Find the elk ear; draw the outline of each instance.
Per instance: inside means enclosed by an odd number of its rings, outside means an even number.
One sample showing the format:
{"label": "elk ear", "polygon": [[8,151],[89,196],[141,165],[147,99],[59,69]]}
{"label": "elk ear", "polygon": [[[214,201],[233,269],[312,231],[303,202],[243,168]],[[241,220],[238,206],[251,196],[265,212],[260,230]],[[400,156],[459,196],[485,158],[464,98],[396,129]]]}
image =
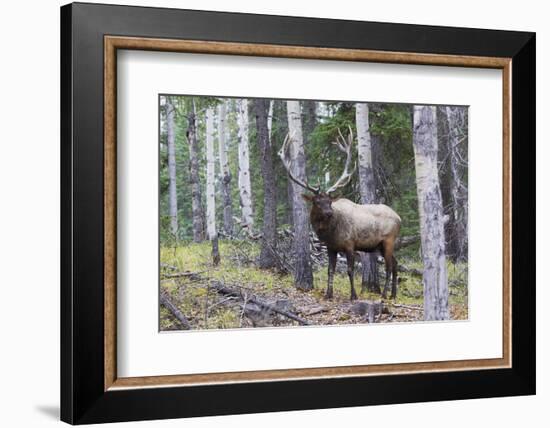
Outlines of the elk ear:
{"label": "elk ear", "polygon": [[302,193],[302,198],[308,202],[312,202],[313,200],[313,196],[305,193]]}

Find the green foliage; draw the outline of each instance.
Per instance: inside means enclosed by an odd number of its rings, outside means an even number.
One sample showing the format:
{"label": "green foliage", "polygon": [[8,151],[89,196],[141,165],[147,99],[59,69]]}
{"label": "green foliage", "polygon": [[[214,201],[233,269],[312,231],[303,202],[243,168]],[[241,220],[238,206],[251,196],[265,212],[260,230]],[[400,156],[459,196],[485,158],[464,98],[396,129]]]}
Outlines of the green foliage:
{"label": "green foliage", "polygon": [[393,142],[405,140],[407,142],[411,142],[412,138],[411,113],[411,106],[402,104],[385,104],[383,105],[378,105],[370,111],[370,131],[374,134],[381,136],[387,141]]}
{"label": "green foliage", "polygon": [[[419,235],[419,222],[412,137],[411,105],[369,103],[370,114],[369,119],[373,153],[376,194],[379,202],[391,206],[402,218],[401,236]],[[174,241],[189,240],[192,236],[192,212],[189,179],[189,146],[186,136],[189,116],[195,107],[197,122],[197,137],[199,141],[199,165],[201,188],[205,188],[205,127],[204,112],[207,107],[217,105],[221,99],[210,97],[171,96],[176,109],[176,146],[178,217],[179,228],[177,237],[173,237],[169,230],[167,153],[164,102],[161,96],[160,169],[159,183],[160,195],[160,238],[164,245],[172,246]],[[333,143],[341,132],[346,136],[350,130],[356,135],[354,102],[330,102],[316,103],[317,108],[315,117],[306,114],[306,102],[304,102],[303,126],[306,154],[306,168],[309,182],[329,186],[342,174],[344,156]],[[275,99],[273,107],[271,139],[277,187],[277,221],[279,225],[291,224],[288,196],[288,178],[277,153],[288,131],[288,122],[285,101]],[[263,181],[259,146],[257,142],[254,110],[250,101],[249,108],[249,142],[253,211],[256,231],[261,231],[263,216]],[[238,131],[235,99],[230,99],[228,103],[226,127],[229,165],[232,177],[231,184],[234,217],[240,217],[238,181]],[[339,194],[356,202],[360,200],[358,188],[358,175],[354,174],[353,179]],[[217,209],[217,224],[222,225],[223,210]],[[405,249],[411,254],[418,254],[418,245]],[[218,181],[216,195],[221,194]],[[217,197],[217,205],[221,206],[221,198]]]}

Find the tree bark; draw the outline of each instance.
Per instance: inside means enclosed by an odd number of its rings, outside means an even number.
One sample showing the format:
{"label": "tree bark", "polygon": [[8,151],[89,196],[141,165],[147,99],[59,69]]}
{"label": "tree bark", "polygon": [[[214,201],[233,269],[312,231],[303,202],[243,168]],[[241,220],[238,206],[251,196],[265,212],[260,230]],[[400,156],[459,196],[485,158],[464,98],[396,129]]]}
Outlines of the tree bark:
{"label": "tree bark", "polygon": [[233,212],[232,207],[231,184],[232,174],[231,176],[228,159],[228,152],[226,139],[227,135],[227,106],[226,101],[222,101],[218,107],[218,131],[219,153],[220,179],[221,185],[224,231],[226,235],[231,236],[233,233]]}
{"label": "tree bark", "polygon": [[276,189],[275,176],[273,162],[273,151],[269,135],[268,113],[270,102],[266,99],[254,99],[254,108],[258,142],[259,151],[260,149],[261,174],[263,178],[264,205],[261,249],[259,259],[259,264],[260,268],[271,268],[277,266],[277,260],[274,251],[276,244]]}
{"label": "tree bark", "polygon": [[305,144],[312,144],[311,136],[317,124],[317,106],[315,101],[307,100],[302,102],[303,122],[303,126],[304,138]]}
{"label": "tree bark", "polygon": [[238,180],[242,218],[242,226],[250,231],[253,229],[252,204],[249,159],[249,142],[248,103],[248,99],[237,99],[238,136],[239,141],[238,150],[239,175]]}
{"label": "tree bark", "polygon": [[197,138],[196,123],[196,110],[194,97],[191,101],[190,111],[188,115],[188,122],[187,137],[189,145],[190,159],[190,169],[189,182],[191,187],[192,199],[193,236],[194,242],[202,242],[204,239],[204,219],[199,174],[199,150]]}
{"label": "tree bark", "polygon": [[422,258],[423,256],[424,320],[445,320],[449,318],[447,273],[445,251],[444,218],[441,193],[438,174],[437,155],[438,150],[436,108],[432,106],[414,106],[413,125],[413,141],[415,160],[416,179],[420,219]]}
{"label": "tree bark", "polygon": [[206,194],[206,208],[207,230],[207,236],[210,241],[217,235],[216,228],[215,186],[215,168],[214,145],[214,109],[209,107],[206,111]]}
{"label": "tree bark", "polygon": [[[292,212],[294,233],[293,244],[293,253],[295,261],[294,266],[294,280],[296,287],[305,290],[311,290],[313,287],[313,278],[311,264],[309,237],[309,222],[307,206],[301,195],[303,190],[294,181],[292,184]],[[294,175],[299,179],[305,181],[306,179],[306,171],[304,145],[302,132],[301,111],[299,101],[287,101],[287,110],[290,141],[289,154]]]}
{"label": "tree bark", "polygon": [[274,104],[274,100],[270,100],[269,102],[269,106],[267,120],[268,136],[270,143],[272,139],[272,132],[273,114]]}
{"label": "tree bark", "polygon": [[178,229],[178,218],[177,195],[176,170],[176,159],[175,136],[175,108],[170,97],[166,97],[166,112],[168,157],[169,187],[169,205],[170,227],[171,232],[174,237],[177,237]]}
{"label": "tree bark", "polygon": [[446,106],[445,112],[449,133],[449,158],[450,178],[450,193],[452,205],[452,222],[454,246],[456,250],[452,258],[456,261],[463,261],[467,260],[468,250],[468,235],[467,230],[468,208],[468,189],[462,178],[463,162],[460,152],[460,148],[462,143],[460,128],[464,121],[465,107]]}
{"label": "tree bark", "polygon": [[[273,100],[271,103],[272,112],[271,135],[270,139],[274,151],[273,154],[274,158],[277,159],[277,153],[284,138],[288,131],[288,117],[286,111],[286,101],[278,100]],[[278,225],[282,225],[286,224],[291,225],[292,221],[291,217],[292,215],[290,205],[291,197],[289,180],[281,179],[276,179],[277,189]],[[286,177],[286,173],[281,163],[276,161],[274,167],[276,177]]]}
{"label": "tree bark", "polygon": [[[358,170],[360,195],[362,204],[372,204],[376,203],[376,194],[375,183],[372,148],[369,121],[369,108],[367,103],[356,103],[355,114],[356,112],[356,121],[358,145],[358,157],[359,163]],[[367,289],[374,292],[380,292],[377,261],[377,254],[373,253],[365,253],[361,252],[362,276],[362,290]]]}

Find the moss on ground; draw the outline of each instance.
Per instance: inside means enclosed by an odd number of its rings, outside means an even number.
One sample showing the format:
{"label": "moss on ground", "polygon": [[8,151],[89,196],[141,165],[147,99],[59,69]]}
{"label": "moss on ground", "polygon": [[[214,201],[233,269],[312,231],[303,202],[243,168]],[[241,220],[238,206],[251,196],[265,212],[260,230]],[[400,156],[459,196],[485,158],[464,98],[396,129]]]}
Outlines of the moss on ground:
{"label": "moss on ground", "polygon": [[[195,272],[199,274],[199,280],[193,277],[187,278],[161,279],[161,285],[171,296],[173,300],[196,328],[222,328],[248,327],[250,323],[241,315],[237,305],[231,306],[231,300],[223,302],[218,294],[208,289],[208,282],[214,280],[230,285],[238,285],[252,294],[268,299],[289,296],[290,301],[300,298],[300,294],[307,295],[309,304],[327,305],[323,298],[327,282],[327,268],[323,267],[314,271],[314,290],[308,293],[297,292],[294,286],[292,275],[280,273],[274,270],[262,270],[256,267],[254,261],[260,252],[256,242],[223,240],[218,243],[222,262],[217,266],[213,266],[211,260],[211,247],[209,242],[184,244],[174,248],[161,248],[160,254],[162,273],[179,272]],[[468,309],[467,265],[448,262],[448,271],[451,313],[453,319],[468,319]],[[400,272],[396,303],[404,305],[423,307],[423,293],[422,278],[415,274]],[[337,272],[334,279],[334,303],[349,305],[350,287],[347,273]],[[164,307],[160,309],[161,330],[171,330],[180,328],[178,324]],[[355,287],[360,299],[379,300],[380,295],[366,291],[361,293],[361,276],[358,269],[355,276]],[[422,271],[422,262],[409,256],[401,260],[397,253],[398,260],[408,268]],[[383,269],[380,268],[380,278],[383,286]]]}

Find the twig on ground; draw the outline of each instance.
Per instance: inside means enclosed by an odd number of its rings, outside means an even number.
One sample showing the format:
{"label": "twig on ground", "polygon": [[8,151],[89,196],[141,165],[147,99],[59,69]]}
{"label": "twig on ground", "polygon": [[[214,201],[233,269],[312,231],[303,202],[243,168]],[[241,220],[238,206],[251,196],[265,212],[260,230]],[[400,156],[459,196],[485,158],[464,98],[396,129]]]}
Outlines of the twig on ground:
{"label": "twig on ground", "polygon": [[170,265],[166,263],[161,263],[160,266],[162,268],[170,270],[177,270],[177,267],[172,265]]}
{"label": "twig on ground", "polygon": [[161,292],[160,297],[160,303],[180,322],[184,329],[189,330],[192,328],[188,320],[185,316],[175,305],[170,299],[166,292]]}
{"label": "twig on ground", "polygon": [[165,273],[167,274],[162,274],[162,277],[166,279],[180,278],[185,277],[191,277],[189,278],[199,277],[201,273],[204,273],[204,271],[196,272],[191,272],[185,271],[187,272],[180,272],[171,274]]}
{"label": "twig on ground", "polygon": [[425,310],[421,307],[417,307],[408,305],[401,304],[391,303],[390,304],[392,307],[408,309],[413,310],[421,311]]}
{"label": "twig on ground", "polygon": [[[312,324],[309,321],[302,318],[293,313],[279,308],[275,306],[261,300],[257,298],[253,296],[247,296],[247,303],[254,304],[270,311],[275,312],[286,317],[298,322],[302,325],[308,325]],[[243,296],[241,292],[230,288],[225,286],[217,281],[213,281],[211,284],[212,288],[221,294],[229,296],[233,296],[243,300]],[[245,303],[242,307],[246,307]]]}
{"label": "twig on ground", "polygon": [[228,302],[229,301],[236,300],[236,297],[230,296],[229,297],[222,299],[219,301],[209,306],[208,310],[210,311],[214,308],[218,306]]}

